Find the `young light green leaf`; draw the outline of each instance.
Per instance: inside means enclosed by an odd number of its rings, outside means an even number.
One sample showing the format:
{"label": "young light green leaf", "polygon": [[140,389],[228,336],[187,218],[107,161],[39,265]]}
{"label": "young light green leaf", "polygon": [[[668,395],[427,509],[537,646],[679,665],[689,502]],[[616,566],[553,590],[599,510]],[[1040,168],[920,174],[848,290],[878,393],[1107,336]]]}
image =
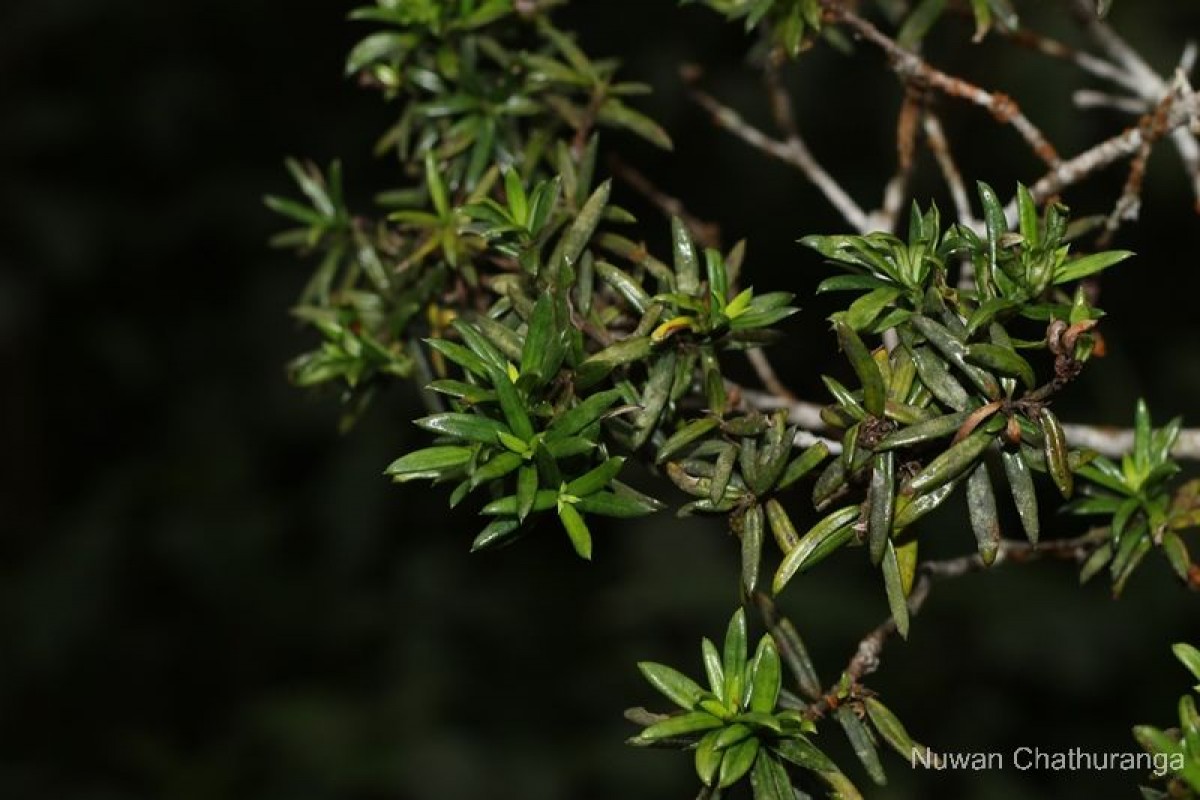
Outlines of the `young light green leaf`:
{"label": "young light green leaf", "polygon": [[774,641],[770,635],[766,634],[760,640],[750,667],[750,692],[747,706],[751,712],[769,713],[774,711],[782,684],[781,667],[779,656]]}
{"label": "young light green leaf", "polygon": [[669,700],[684,710],[692,710],[704,693],[703,689],[689,677],[668,666],[653,662],[639,662],[638,668],[649,683]]}
{"label": "young light green leaf", "polygon": [[474,452],[473,448],[456,446],[438,446],[415,451],[399,458],[391,463],[384,472],[396,482],[402,482],[418,479],[432,479],[466,465],[470,460]]}
{"label": "young light green leaf", "polygon": [[731,786],[747,774],[753,765],[759,752],[760,745],[759,738],[751,737],[729,747],[724,753],[719,771],[718,788],[726,788]]}

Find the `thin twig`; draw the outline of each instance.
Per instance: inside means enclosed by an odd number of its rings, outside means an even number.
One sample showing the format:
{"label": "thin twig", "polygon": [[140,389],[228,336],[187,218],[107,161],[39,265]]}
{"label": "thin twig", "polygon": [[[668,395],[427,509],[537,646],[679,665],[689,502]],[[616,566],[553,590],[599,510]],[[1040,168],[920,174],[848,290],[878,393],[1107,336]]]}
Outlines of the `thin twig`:
{"label": "thin twig", "polygon": [[716,223],[704,221],[690,212],[680,200],[657,187],[651,180],[633,166],[628,164],[616,154],[612,152],[607,159],[612,174],[622,180],[647,199],[666,215],[677,217],[682,221],[693,238],[704,247],[721,248],[720,226]]}
{"label": "thin twig", "polygon": [[938,164],[951,195],[959,223],[974,230],[979,230],[982,226],[973,214],[969,197],[964,181],[950,150],[949,145],[939,118],[934,112],[928,111],[924,118],[924,129],[926,141]]}
{"label": "thin twig", "polygon": [[[841,186],[818,163],[805,143],[798,135],[788,137],[786,141],[776,140],[743,120],[738,113],[695,86],[691,86],[690,94],[694,101],[709,112],[715,124],[734,134],[748,144],[773,157],[798,169],[820,190],[827,200],[857,232],[865,232],[869,229],[866,214]],[[689,69],[684,71],[685,80],[695,81],[695,70]]]}
{"label": "thin twig", "polygon": [[[1066,560],[1080,564],[1111,535],[1107,528],[1097,528],[1075,538],[1034,543],[1012,540],[1002,540],[992,567],[987,566],[977,553],[943,560],[926,561],[920,564],[918,577],[908,600],[909,614],[915,617],[925,604],[934,581],[986,570],[1007,562],[1022,563],[1045,559]],[[845,671],[852,683],[856,684],[878,669],[883,648],[896,629],[894,618],[890,618],[872,630],[861,639]]]}
{"label": "thin twig", "polygon": [[1011,125],[1025,140],[1037,157],[1053,168],[1059,161],[1059,156],[1044,134],[1024,114],[1012,98],[1000,92],[990,92],[976,85],[935,68],[914,52],[903,47],[868,20],[856,14],[839,0],[821,0],[822,4],[835,20],[844,22],[863,38],[879,47],[888,57],[895,72],[906,82],[935,89],[949,96],[968,101],[989,111],[998,122]]}
{"label": "thin twig", "polygon": [[[828,434],[832,431],[820,416],[821,405],[800,399],[790,400],[777,397],[767,392],[740,388],[743,405],[763,411],[784,408],[789,408],[789,422],[814,435]],[[1134,432],[1130,429],[1073,424],[1064,424],[1064,430],[1069,444],[1075,447],[1088,449],[1109,457],[1119,457],[1132,451]],[[1182,430],[1171,453],[1173,457],[1185,460],[1200,460],[1200,428],[1188,428]]]}

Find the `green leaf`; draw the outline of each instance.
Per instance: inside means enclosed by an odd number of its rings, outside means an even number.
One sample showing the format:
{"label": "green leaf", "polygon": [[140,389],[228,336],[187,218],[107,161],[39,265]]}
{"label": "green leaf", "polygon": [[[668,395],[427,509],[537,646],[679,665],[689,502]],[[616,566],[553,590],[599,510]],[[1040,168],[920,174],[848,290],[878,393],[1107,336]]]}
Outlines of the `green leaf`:
{"label": "green leaf", "polygon": [[670,458],[718,427],[719,421],[712,417],[704,417],[690,422],[670,436],[659,449],[655,460],[656,464],[662,464]]}
{"label": "green leaf", "polygon": [[1020,378],[1027,388],[1033,388],[1036,383],[1036,377],[1032,366],[1021,356],[1012,349],[998,345],[983,343],[976,343],[967,346],[965,354],[966,360],[985,368],[1007,375]]}
{"label": "green leaf", "polygon": [[975,537],[980,558],[986,566],[992,564],[999,549],[1001,534],[996,500],[986,464],[980,463],[972,472],[967,482],[967,495],[969,516]]}
{"label": "green leaf", "polygon": [[742,516],[740,528],[742,579],[743,588],[748,595],[752,594],[757,585],[761,560],[764,535],[763,507],[755,503]]}
{"label": "green leaf", "polygon": [[590,560],[592,556],[592,537],[581,514],[576,510],[575,506],[569,503],[558,503],[558,510],[559,517],[577,554],[585,559]]}
{"label": "green leaf", "polygon": [[747,774],[753,765],[759,752],[760,744],[758,739],[753,737],[744,740],[730,747],[725,751],[719,771],[718,786],[723,789],[731,786]]}
{"label": "green leaf", "polygon": [[632,518],[646,515],[662,509],[662,504],[650,498],[628,494],[621,494],[605,491],[599,491],[580,498],[576,504],[579,510],[589,514],[618,518]]}
{"label": "green leaf", "polygon": [[766,751],[759,752],[751,773],[751,784],[754,794],[754,800],[795,800],[796,796],[790,779],[785,768],[773,757]]}
{"label": "green leaf", "polygon": [[946,484],[961,476],[976,464],[995,437],[983,430],[977,430],[938,456],[910,480],[908,487],[913,493],[924,493]]}
{"label": "green leaf", "polygon": [[695,751],[695,766],[697,774],[703,784],[710,787],[715,779],[724,753],[716,747],[721,730],[715,730],[708,733],[702,738]]}
{"label": "green leaf", "polygon": [[724,675],[722,658],[714,643],[706,637],[702,642],[702,653],[705,670],[708,681],[713,693],[724,703]]}
{"label": "green leaf", "polygon": [[471,546],[471,553],[478,552],[499,547],[510,542],[521,533],[521,526],[517,520],[509,518],[501,518],[492,521],[477,535]]}
{"label": "green leaf", "polygon": [[678,737],[722,727],[724,724],[722,720],[706,712],[700,711],[694,711],[673,717],[645,728],[639,735],[631,741],[635,744],[648,744],[663,739]]}
{"label": "green leaf", "polygon": [[782,553],[786,554],[792,550],[799,544],[800,538],[789,515],[776,498],[772,497],[766,502],[766,512],[768,521],[774,537]]}
{"label": "green leaf", "polygon": [[887,287],[874,289],[855,300],[847,310],[845,319],[847,324],[856,331],[864,330],[870,326],[884,309],[904,292],[900,287]]}
{"label": "green leaf", "polygon": [[1080,279],[1097,273],[1129,258],[1135,254],[1131,251],[1117,250],[1092,254],[1066,262],[1054,272],[1053,284],[1061,284]]}
{"label": "green leaf", "polygon": [[[990,399],[997,399],[1000,395],[1000,388],[994,377],[966,360],[967,347],[944,326],[930,318],[920,315],[913,315],[912,323],[941,354],[961,371]],[[918,361],[918,371],[922,366]],[[931,391],[936,391],[930,386]]]}
{"label": "green leaf", "polygon": [[602,380],[615,368],[647,358],[653,350],[653,344],[649,336],[636,336],[619,341],[585,359],[580,365],[577,371],[578,376],[577,385],[581,388],[587,388]]}
{"label": "green leaf", "polygon": [[886,782],[886,777],[875,746],[872,740],[870,732],[866,726],[849,706],[840,706],[835,713],[835,717],[845,732],[856,754],[870,776],[875,783],[883,786]]}
{"label": "green leaf", "polygon": [[868,716],[872,724],[886,742],[900,755],[905,759],[911,761],[913,757],[913,752],[917,747],[905,727],[889,708],[874,697],[868,697],[864,701]]}
{"label": "green leaf", "polygon": [[632,440],[632,448],[636,450],[646,443],[654,431],[670,399],[670,395],[675,376],[676,355],[674,351],[668,351],[661,354],[650,366],[649,374],[641,400],[642,410],[634,419],[635,433]]}
{"label": "green leaf", "polygon": [[609,459],[580,477],[573,480],[566,485],[565,493],[579,497],[587,496],[606,488],[619,473],[625,461],[624,457],[615,457]]}
{"label": "green leaf", "polygon": [[732,617],[727,628],[723,650],[724,695],[726,707],[736,711],[741,701],[743,688],[746,684],[747,636],[745,612],[739,607]]}
{"label": "green leaf", "polygon": [[1017,191],[1019,222],[1019,230],[1025,242],[1026,249],[1036,249],[1041,242],[1039,219],[1036,204],[1029,190],[1022,184],[1018,184]]}
{"label": "green leaf", "polygon": [[546,429],[545,438],[548,443],[571,437],[598,421],[608,409],[621,398],[621,390],[611,389],[591,395],[583,400],[579,404],[557,417]]}
{"label": "green leaf", "polygon": [[911,447],[950,436],[958,431],[972,414],[969,410],[936,417],[891,432],[878,441],[875,447],[876,452]]}
{"label": "green leaf", "polygon": [[921,383],[942,403],[957,411],[967,411],[970,404],[970,396],[958,381],[953,377],[940,357],[922,346],[910,351]]}
{"label": "green leaf", "polygon": [[795,548],[786,554],[775,575],[772,590],[777,595],[795,575],[814,565],[847,542],[853,533],[853,525],[860,517],[860,507],[856,505],[840,509],[828,515],[805,534]]}
{"label": "green leaf", "polygon": [[507,374],[493,374],[493,385],[510,432],[523,442],[527,442],[534,436],[534,429],[524,402],[513,383],[509,379]]}
{"label": "green leaf", "polygon": [[704,693],[703,689],[689,677],[668,666],[653,662],[640,662],[637,667],[650,684],[674,704],[685,710],[693,709]]}
{"label": "green leaf", "polygon": [[1001,454],[1002,462],[1015,504],[1025,532],[1030,542],[1035,544],[1039,541],[1040,524],[1036,491],[1029,465],[1020,452],[1003,450]]}
{"label": "green leaf", "polygon": [[418,479],[433,479],[468,464],[473,454],[473,448],[456,446],[436,446],[412,452],[393,461],[384,472],[396,482],[402,482]]}
{"label": "green leaf", "polygon": [[520,360],[520,374],[534,376],[539,385],[551,376],[545,374],[546,357],[553,345],[555,330],[553,299],[549,294],[543,294],[539,298],[530,317],[528,329],[522,349]]}
{"label": "green leaf", "polygon": [[673,150],[673,145],[669,135],[660,125],[650,118],[628,106],[616,98],[610,97],[601,105],[597,115],[598,120],[603,123],[628,130],[664,150]]}
{"label": "green leaf", "polygon": [[[1184,643],[1178,643],[1172,646],[1173,652],[1178,660],[1188,669],[1197,680],[1200,680],[1200,650],[1190,644]],[[1196,688],[1200,692],[1200,686]]]}
{"label": "green leaf", "polygon": [[517,499],[518,503],[517,512],[518,519],[523,521],[533,508],[538,489],[538,476],[536,466],[529,464],[521,467],[518,472]]}
{"label": "green leaf", "polygon": [[444,413],[421,418],[414,421],[417,426],[434,433],[491,445],[497,445],[501,433],[511,433],[508,428],[498,421],[476,415],[457,413]]}
{"label": "green leaf", "polygon": [[750,693],[748,707],[751,712],[769,713],[774,711],[782,684],[781,667],[779,656],[773,638],[768,634],[760,638],[750,669]]}
{"label": "green leaf", "polygon": [[426,150],[424,161],[425,165],[426,183],[431,200],[439,217],[446,217],[450,209],[445,186],[442,180],[434,150]]}
{"label": "green leaf", "polygon": [[583,206],[575,220],[559,242],[556,252],[564,266],[574,266],[595,230],[608,201],[612,182],[606,181],[596,189]]}
{"label": "green leaf", "polygon": [[873,563],[878,564],[883,557],[890,536],[894,510],[895,484],[894,466],[895,462],[894,453],[889,451],[876,454],[874,458],[867,498],[867,530],[870,556]]}
{"label": "green leaf", "polygon": [[811,771],[822,773],[836,771],[837,767],[824,753],[809,741],[807,737],[800,735],[793,735],[774,743],[772,748],[775,753],[791,763]]}
{"label": "green leaf", "polygon": [[900,565],[898,561],[895,547],[889,538],[885,543],[885,550],[882,561],[882,569],[889,608],[897,630],[901,637],[907,639],[909,624],[909,614]]}
{"label": "green leaf", "polygon": [[[994,271],[997,261],[999,239],[1009,230],[1002,204],[995,192],[989,185],[979,181],[977,185],[983,208],[987,236],[988,258],[988,263]],[[975,2],[978,17],[980,3]]]}
{"label": "green leaf", "polygon": [[791,485],[802,478],[818,466],[830,455],[829,447],[823,442],[818,442],[808,448],[795,459],[789,463],[776,485],[776,490],[781,490]]}
{"label": "green leaf", "polygon": [[847,356],[863,388],[863,405],[868,414],[877,417],[883,417],[886,401],[886,390],[882,375],[870,352],[854,330],[844,322],[838,321],[835,326],[842,349]]}
{"label": "green leaf", "polygon": [[1044,449],[1048,470],[1063,497],[1069,499],[1073,491],[1073,478],[1069,460],[1069,453],[1064,432],[1057,418],[1049,408],[1042,407],[1038,414],[1038,422],[1044,438]]}
{"label": "green leaf", "polygon": [[[519,507],[517,495],[509,495],[492,501],[485,505],[479,513],[489,516],[517,516]],[[558,501],[558,492],[554,490],[538,490],[531,511],[544,511],[554,507]]]}

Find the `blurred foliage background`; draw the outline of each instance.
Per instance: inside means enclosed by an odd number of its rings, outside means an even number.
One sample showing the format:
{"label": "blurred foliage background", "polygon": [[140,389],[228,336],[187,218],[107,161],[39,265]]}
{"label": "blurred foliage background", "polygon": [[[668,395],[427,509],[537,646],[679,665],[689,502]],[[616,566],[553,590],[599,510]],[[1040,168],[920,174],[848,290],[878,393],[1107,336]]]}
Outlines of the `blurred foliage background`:
{"label": "blurred foliage background", "polygon": [[[477,558],[465,552],[477,526],[469,511],[447,512],[441,494],[389,486],[380,473],[393,456],[425,440],[413,426],[416,392],[400,387],[347,436],[335,433],[336,402],[291,390],[282,364],[309,343],[285,315],[309,269],[264,244],[280,223],[261,206],[262,194],[288,192],[283,157],[344,158],[348,186],[359,205],[397,179],[393,162],[369,154],[394,111],[342,78],[342,57],[362,29],[344,21],[347,2],[17,0],[0,8],[0,432],[0,797],[99,799],[656,798],[693,796],[687,758],[625,747],[621,708],[654,700],[633,667],[638,658],[695,666],[698,636],[718,636],[736,596],[736,544],[710,521],[654,516],[600,533],[595,564],[580,562],[556,534]],[[1068,565],[1029,565],[939,585],[906,644],[894,643],[872,683],[924,743],[952,750],[1133,750],[1132,723],[1168,721],[1186,681],[1167,644],[1198,635],[1197,604],[1153,558],[1115,603],[1101,581],[1080,590]],[[758,289],[796,289],[803,309],[773,360],[801,396],[823,399],[820,372],[844,370],[824,319],[835,301],[811,296],[825,269],[795,238],[844,228],[802,178],[717,131],[686,98],[676,73],[681,60],[704,64],[706,87],[764,125],[768,115],[756,75],[743,64],[750,41],[711,13],[662,0],[576,1],[562,16],[595,54],[613,53],[658,89],[646,108],[676,136],[674,155],[610,134],[631,161],[733,239],[750,239],[748,269]],[[1058,408],[1070,420],[1129,424],[1136,396],[1145,395],[1159,421],[1179,413],[1200,424],[1199,227],[1179,164],[1165,146],[1152,161],[1143,219],[1116,242],[1143,255],[1104,278],[1108,354]],[[821,47],[788,73],[804,129],[816,153],[864,204],[874,204],[893,163],[898,86],[874,51],[850,60]],[[974,47],[952,28],[931,42],[930,59],[1015,96],[1067,154],[1130,122],[1111,113],[1074,110],[1069,93],[1088,83],[1078,73],[992,41]],[[887,613],[874,573],[860,559],[837,557],[796,583],[783,602],[830,677],[843,667],[860,635]],[[914,773],[893,757],[883,798],[1135,797],[1137,773]],[[961,104],[945,113],[966,175],[1008,188],[1039,173],[1013,132]],[[1113,21],[1166,73],[1200,23],[1196,3],[1117,2]],[[1118,168],[1067,196],[1077,211],[1107,211],[1125,177]],[[972,548],[959,508],[932,519],[947,554]],[[660,243],[667,224],[623,186],[617,200],[638,210],[650,241]],[[1052,2],[1021,6],[1067,39],[1078,39]],[[926,154],[916,191],[945,200]],[[1046,526],[1069,534],[1075,521]]]}

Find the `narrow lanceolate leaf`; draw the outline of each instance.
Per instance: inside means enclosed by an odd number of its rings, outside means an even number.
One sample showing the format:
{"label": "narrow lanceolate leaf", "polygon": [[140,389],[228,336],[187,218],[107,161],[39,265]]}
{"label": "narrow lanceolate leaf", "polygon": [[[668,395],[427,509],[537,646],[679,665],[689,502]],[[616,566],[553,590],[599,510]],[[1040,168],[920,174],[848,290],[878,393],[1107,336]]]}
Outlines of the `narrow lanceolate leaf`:
{"label": "narrow lanceolate leaf", "polygon": [[955,434],[962,426],[970,415],[971,411],[961,411],[936,417],[904,427],[889,433],[879,440],[874,449],[878,452],[916,446]]}
{"label": "narrow lanceolate leaf", "polygon": [[886,593],[890,611],[898,632],[902,638],[907,638],[909,627],[909,615],[907,600],[895,547],[889,538],[885,543],[886,547],[882,561],[882,569]]}
{"label": "narrow lanceolate leaf", "polygon": [[697,254],[686,226],[678,217],[672,217],[671,221],[673,242],[673,252],[677,291],[686,295],[695,295],[699,290],[699,264]]}
{"label": "narrow lanceolate leaf", "polygon": [[724,674],[721,654],[719,653],[715,644],[705,636],[702,642],[702,654],[705,671],[712,692],[723,702],[724,698]]}
{"label": "narrow lanceolate leaf", "polygon": [[921,383],[942,403],[957,411],[964,411],[969,407],[970,396],[958,381],[953,377],[940,357],[929,349],[919,347],[910,351]]}
{"label": "narrow lanceolate leaf", "polygon": [[621,457],[613,457],[581,476],[569,482],[565,489],[566,493],[578,497],[587,496],[606,488],[619,473],[624,463],[625,459]]}
{"label": "narrow lanceolate leaf", "polygon": [[837,510],[816,524],[784,558],[777,571],[773,581],[773,593],[778,594],[795,575],[815,564],[847,542],[853,533],[853,525],[859,517],[860,509],[858,504]]}
{"label": "narrow lanceolate leaf", "polygon": [[755,598],[757,603],[782,659],[792,673],[803,692],[810,697],[818,697],[821,693],[820,681],[807,649],[794,626],[787,618],[779,616],[771,599],[767,595],[759,593]]}
{"label": "narrow lanceolate leaf", "polygon": [[689,677],[668,666],[653,662],[640,662],[637,667],[650,684],[673,703],[685,710],[692,709],[704,693],[703,689]]}
{"label": "narrow lanceolate leaf", "polygon": [[580,511],[588,514],[618,518],[633,518],[647,515],[662,509],[663,505],[652,498],[624,491],[620,493],[605,491],[599,491],[580,498],[576,504]]}
{"label": "narrow lanceolate leaf", "polygon": [[840,706],[835,713],[835,717],[845,732],[856,754],[869,775],[877,784],[882,785],[886,783],[886,777],[875,746],[868,728],[849,706]]}
{"label": "narrow lanceolate leaf", "polygon": [[870,326],[884,309],[903,293],[902,289],[898,287],[875,288],[854,301],[846,311],[846,323],[854,330],[862,330]]}
{"label": "narrow lanceolate leaf", "polygon": [[747,642],[746,620],[744,610],[740,607],[732,617],[727,629],[723,651],[723,670],[725,682],[725,705],[732,710],[736,709],[742,698],[742,691],[746,684]]}
{"label": "narrow lanceolate leaf", "polygon": [[878,564],[882,558],[890,535],[894,511],[895,481],[894,469],[895,459],[893,451],[879,453],[874,457],[873,466],[867,501],[868,515],[868,539],[870,556],[873,563]]}
{"label": "narrow lanceolate leaf", "polygon": [[795,735],[778,741],[772,745],[773,751],[782,758],[804,769],[820,773],[830,772],[837,769],[833,761],[814,745],[804,735]]}
{"label": "narrow lanceolate leaf", "polygon": [[841,347],[849,360],[863,388],[863,406],[868,413],[876,417],[883,417],[886,401],[886,390],[883,379],[878,367],[866,346],[856,332],[849,325],[842,321],[836,321],[835,326]]}
{"label": "narrow lanceolate leaf", "polygon": [[500,518],[492,521],[477,535],[471,546],[472,553],[495,548],[512,541],[521,531],[520,523],[516,519],[506,518]]}
{"label": "narrow lanceolate leaf", "polygon": [[888,744],[906,760],[911,760],[917,746],[904,726],[891,710],[876,698],[868,697],[865,702],[868,717],[875,729]]}
{"label": "narrow lanceolate leaf", "polygon": [[995,378],[984,370],[968,362],[966,358],[967,346],[952,334],[950,330],[934,320],[921,315],[915,315],[912,319],[912,323],[937,351],[956,367],[985,395],[990,399],[998,399],[1000,395],[1000,387]]}
{"label": "narrow lanceolate leaf", "polygon": [[403,482],[416,479],[432,479],[461,467],[469,462],[473,453],[473,448],[456,446],[441,446],[427,448],[410,453],[392,462],[384,472],[396,482]]}
{"label": "narrow lanceolate leaf", "polygon": [[760,639],[750,670],[750,689],[748,707],[751,712],[768,713],[774,711],[782,684],[780,659],[773,639],[768,633]]}
{"label": "narrow lanceolate leaf", "polygon": [[958,481],[953,481],[927,492],[914,495],[910,498],[902,495],[897,504],[893,526],[896,531],[903,530],[924,516],[937,509],[953,492],[954,488],[958,485]]}
{"label": "narrow lanceolate leaf", "polygon": [[802,478],[818,466],[830,455],[829,447],[823,442],[818,442],[811,446],[789,463],[776,485],[777,489],[781,490],[791,485]]}
{"label": "narrow lanceolate leaf", "polygon": [[430,432],[485,444],[494,445],[498,443],[500,433],[511,433],[507,427],[498,421],[476,415],[456,413],[443,413],[422,418],[415,420],[416,425]]}
{"label": "narrow lanceolate leaf", "polygon": [[[1190,644],[1182,643],[1178,643],[1172,646],[1173,653],[1176,657],[1192,674],[1198,680],[1200,680],[1200,650]],[[1196,688],[1200,692],[1200,686]]]}
{"label": "narrow lanceolate leaf", "polygon": [[635,419],[636,432],[634,436],[632,445],[634,449],[640,448],[651,436],[669,400],[674,376],[676,354],[671,350],[659,356],[650,367],[648,380],[641,400],[642,411]]}
{"label": "narrow lanceolate leaf", "polygon": [[547,443],[573,436],[599,420],[606,410],[621,398],[621,391],[616,388],[591,395],[582,401],[575,407],[563,413],[551,423],[546,432]]}
{"label": "narrow lanceolate leaf", "polygon": [[560,502],[558,510],[559,517],[577,554],[585,559],[590,560],[592,556],[592,537],[582,516],[572,504]]}
{"label": "narrow lanceolate leaf", "polygon": [[1019,451],[1003,450],[1002,461],[1009,486],[1023,527],[1030,542],[1035,544],[1039,541],[1040,525],[1036,490],[1029,465]]}
{"label": "narrow lanceolate leaf", "polygon": [[795,796],[791,781],[785,768],[772,756],[764,751],[759,753],[751,773],[751,784],[754,794],[754,800],[795,800]]}
{"label": "narrow lanceolate leaf", "polygon": [[762,506],[754,503],[745,513],[742,517],[740,534],[741,542],[742,577],[743,588],[748,595],[752,594],[757,585],[761,560],[764,535],[764,516]]}
{"label": "narrow lanceolate leaf", "polygon": [[538,488],[538,476],[536,467],[530,463],[521,467],[518,472],[518,479],[517,494],[518,504],[517,515],[519,520],[524,520],[533,508]]}
{"label": "narrow lanceolate leaf", "polygon": [[751,737],[729,747],[724,753],[718,775],[718,787],[725,788],[731,786],[747,774],[750,770],[759,752],[760,745],[759,738]]}
{"label": "narrow lanceolate leaf", "polygon": [[1135,254],[1129,251],[1119,250],[1117,251],[1107,251],[1093,254],[1069,261],[1057,269],[1054,275],[1053,283],[1060,284],[1083,278],[1099,272],[1125,260]]}
{"label": "narrow lanceolate leaf", "polygon": [[520,361],[520,371],[522,375],[532,375],[540,382],[550,377],[542,373],[545,357],[551,346],[551,341],[555,331],[553,300],[550,294],[544,294],[539,297],[529,321],[527,333],[522,347]]}
{"label": "narrow lanceolate leaf", "polygon": [[1070,466],[1068,448],[1063,430],[1056,416],[1047,408],[1042,407],[1038,415],[1038,420],[1044,439],[1044,449],[1048,470],[1057,487],[1064,498],[1069,498],[1073,491],[1073,477]]}
{"label": "narrow lanceolate leaf", "polygon": [[610,181],[605,181],[591,195],[570,227],[561,239],[557,249],[564,265],[571,266],[576,262],[596,229],[609,197],[611,186]]}
{"label": "narrow lanceolate leaf", "polygon": [[716,747],[721,730],[714,730],[705,734],[697,746],[695,753],[695,765],[698,777],[704,785],[711,786],[715,779],[724,753]]}
{"label": "narrow lanceolate leaf", "polygon": [[493,379],[493,384],[505,419],[512,434],[522,441],[527,442],[532,438],[534,430],[525,404],[518,391],[506,374],[496,374]]}
{"label": "narrow lanceolate leaf", "polygon": [[975,364],[1002,374],[1019,378],[1027,388],[1032,388],[1036,382],[1036,377],[1032,366],[1021,356],[1012,349],[993,344],[977,343],[968,346],[966,352],[966,359]]}
{"label": "narrow lanceolate leaf", "polygon": [[634,309],[639,314],[644,314],[651,305],[651,298],[634,278],[619,268],[607,262],[601,261],[595,261],[594,268],[599,277],[615,289]]}
{"label": "narrow lanceolate leaf", "polygon": [[766,509],[767,519],[774,537],[781,552],[785,555],[797,546],[800,540],[792,520],[778,500],[773,497],[766,502]]}
{"label": "narrow lanceolate leaf", "polygon": [[995,559],[999,546],[1001,533],[995,496],[986,464],[980,463],[972,472],[967,482],[967,493],[969,516],[975,536],[980,557],[984,564],[991,565]]}
{"label": "narrow lanceolate leaf", "polygon": [[704,417],[692,421],[677,431],[660,447],[656,456],[656,463],[661,464],[704,437],[719,425],[719,420],[712,417]]}
{"label": "narrow lanceolate leaf", "polygon": [[664,739],[673,738],[715,729],[725,725],[722,720],[706,712],[700,711],[694,711],[673,717],[645,728],[639,735],[631,741],[635,744],[647,744]]}
{"label": "narrow lanceolate leaf", "polygon": [[[983,208],[986,229],[989,265],[994,269],[997,261],[999,239],[1007,232],[1007,223],[1002,204],[995,192],[988,184],[979,181],[977,185]],[[986,8],[986,4],[976,3],[977,8],[982,5]],[[984,17],[980,17],[981,23]]]}
{"label": "narrow lanceolate leaf", "polygon": [[576,385],[581,388],[587,388],[602,380],[618,367],[638,361],[648,357],[652,351],[653,344],[649,336],[639,336],[628,338],[615,343],[585,359],[578,367]]}
{"label": "narrow lanceolate leaf", "polygon": [[1018,191],[1017,195],[1019,222],[1019,231],[1024,239],[1026,248],[1031,249],[1038,247],[1041,241],[1039,219],[1036,204],[1029,190],[1023,184],[1018,184]]}
{"label": "narrow lanceolate leaf", "polygon": [[941,486],[961,476],[975,465],[993,440],[994,436],[980,429],[948,449],[932,461],[909,482],[909,487],[913,493],[924,493]]}

